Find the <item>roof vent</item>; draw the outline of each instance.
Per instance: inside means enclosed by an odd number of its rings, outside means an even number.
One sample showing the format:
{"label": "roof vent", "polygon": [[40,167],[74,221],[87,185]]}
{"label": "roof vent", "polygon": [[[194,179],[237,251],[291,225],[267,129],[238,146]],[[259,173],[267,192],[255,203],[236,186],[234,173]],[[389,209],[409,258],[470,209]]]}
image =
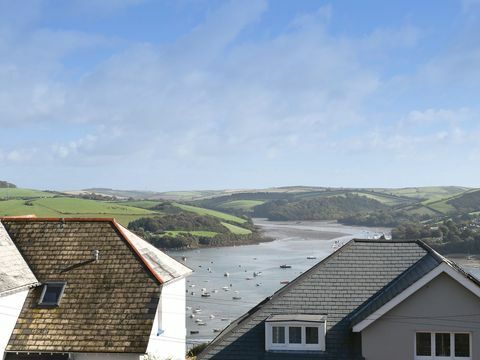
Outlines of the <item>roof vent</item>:
{"label": "roof vent", "polygon": [[96,249],[97,250],[93,250],[92,253],[95,263],[97,263],[99,261],[99,257],[100,251]]}

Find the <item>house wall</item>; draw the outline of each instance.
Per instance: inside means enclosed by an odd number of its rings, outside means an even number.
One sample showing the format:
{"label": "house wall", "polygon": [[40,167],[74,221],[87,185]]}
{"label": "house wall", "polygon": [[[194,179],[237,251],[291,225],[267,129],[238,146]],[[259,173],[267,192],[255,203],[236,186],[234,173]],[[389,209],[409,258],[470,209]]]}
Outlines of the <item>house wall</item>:
{"label": "house wall", "polygon": [[22,291],[10,294],[6,296],[1,296],[0,299],[0,359],[3,359],[4,353],[5,348],[9,340],[15,325],[28,293],[28,289]]}
{"label": "house wall", "polygon": [[397,360],[414,359],[415,332],[420,331],[470,332],[472,336],[472,359],[480,360],[480,299],[448,275],[443,273],[370,325],[362,331],[362,353],[366,360]]}
{"label": "house wall", "polygon": [[184,277],[178,280],[163,286],[155,320],[147,349],[147,354],[151,354],[162,360],[167,359],[178,360],[185,359],[186,347],[186,324],[185,320],[186,294],[186,282]]}

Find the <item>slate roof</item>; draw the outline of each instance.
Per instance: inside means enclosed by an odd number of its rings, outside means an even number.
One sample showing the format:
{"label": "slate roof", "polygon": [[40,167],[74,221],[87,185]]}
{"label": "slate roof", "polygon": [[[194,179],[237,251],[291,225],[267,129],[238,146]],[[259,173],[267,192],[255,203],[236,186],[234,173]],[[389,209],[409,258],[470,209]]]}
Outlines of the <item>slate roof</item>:
{"label": "slate roof", "polygon": [[[173,278],[163,279],[164,272],[154,268],[150,262],[141,255],[142,250],[135,247],[142,243],[138,239],[134,243],[123,235],[123,230],[113,219],[3,219],[2,221],[9,235],[20,251],[40,282],[53,281],[66,281],[66,286],[60,306],[51,308],[37,306],[42,287],[30,290],[6,349],[9,352],[90,352],[145,353],[159,300],[162,283]],[[93,250],[99,250],[99,261],[95,262],[92,255]],[[182,276],[177,273],[171,276]]]}
{"label": "slate roof", "polygon": [[1,222],[0,223],[0,296],[2,296],[37,285],[38,281],[11,239]]}
{"label": "slate roof", "polygon": [[[244,360],[253,359],[259,360],[280,359],[361,359],[361,335],[351,331],[351,318],[357,309],[369,303],[379,293],[401,275],[410,279],[406,274],[413,265],[419,265],[418,269],[428,269],[434,256],[429,250],[418,242],[352,240],[338,250],[268,298],[227,327],[200,355],[198,359],[240,359]],[[265,352],[264,321],[273,314],[325,314],[327,318],[326,352]],[[404,285],[410,282],[405,280]]]}

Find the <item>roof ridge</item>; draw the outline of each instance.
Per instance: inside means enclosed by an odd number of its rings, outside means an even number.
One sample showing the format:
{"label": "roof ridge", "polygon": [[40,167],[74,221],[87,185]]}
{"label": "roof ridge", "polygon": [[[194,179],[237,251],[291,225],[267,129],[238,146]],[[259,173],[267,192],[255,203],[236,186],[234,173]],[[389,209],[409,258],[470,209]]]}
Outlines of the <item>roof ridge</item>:
{"label": "roof ridge", "polygon": [[353,241],[357,242],[376,243],[414,243],[418,241],[420,240],[398,239],[400,240],[388,239],[370,239],[354,238]]}

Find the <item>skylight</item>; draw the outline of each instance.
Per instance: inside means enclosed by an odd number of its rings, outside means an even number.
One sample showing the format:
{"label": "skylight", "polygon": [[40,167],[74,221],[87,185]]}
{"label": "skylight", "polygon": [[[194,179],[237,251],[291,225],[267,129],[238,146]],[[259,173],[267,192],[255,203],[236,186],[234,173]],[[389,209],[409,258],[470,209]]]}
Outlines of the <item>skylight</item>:
{"label": "skylight", "polygon": [[46,282],[43,286],[42,293],[39,300],[38,304],[45,306],[58,306],[63,295],[66,284],[65,282]]}

